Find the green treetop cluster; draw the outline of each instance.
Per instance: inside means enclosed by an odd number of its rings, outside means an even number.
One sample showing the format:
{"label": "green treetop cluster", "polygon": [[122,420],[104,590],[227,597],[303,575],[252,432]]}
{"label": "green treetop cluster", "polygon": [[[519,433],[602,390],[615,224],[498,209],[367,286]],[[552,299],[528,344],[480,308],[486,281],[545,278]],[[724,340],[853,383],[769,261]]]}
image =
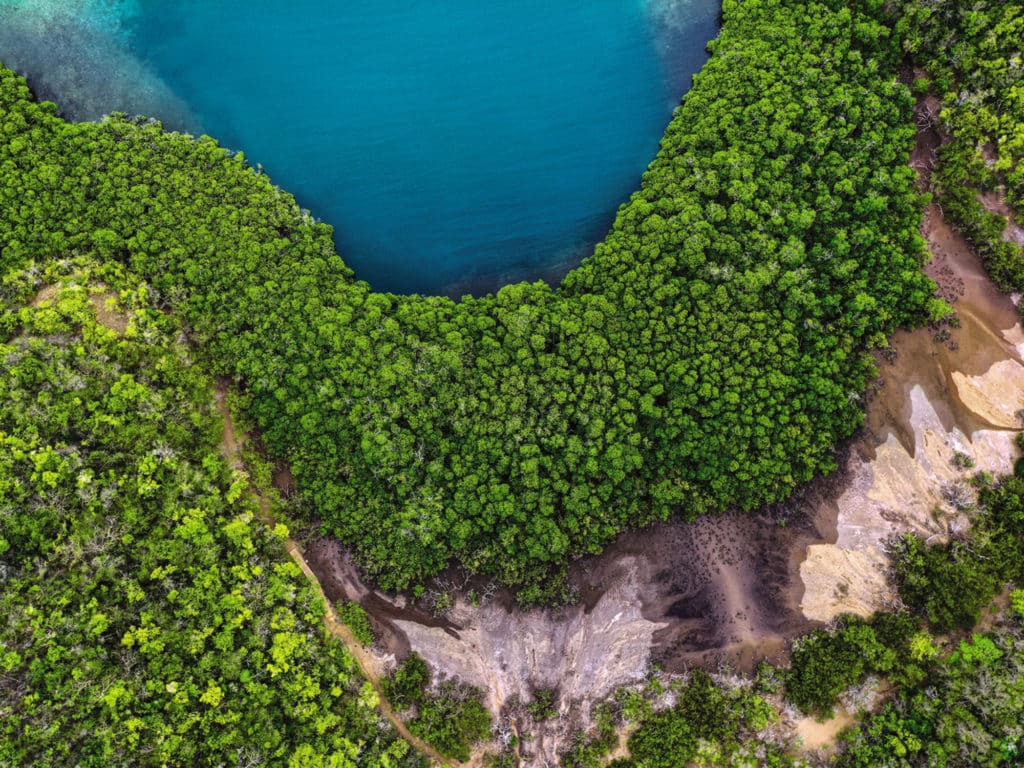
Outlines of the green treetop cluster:
{"label": "green treetop cluster", "polygon": [[533,585],[524,598],[541,598],[544,579],[573,556],[600,551],[618,531],[681,511],[688,516],[735,506],[747,509],[784,497],[799,484],[835,466],[831,447],[863,422],[859,398],[873,369],[864,351],[897,327],[944,311],[920,269],[924,256],[913,173],[906,163],[914,132],[909,119],[913,99],[895,77],[901,48],[880,16],[880,2],[725,1],[722,35],[669,128],[638,192],[621,208],[608,238],[556,290],[540,283],[507,286],[491,297],[461,300],[373,293],[334,252],[330,227],[316,222],[287,195],[211,139],[164,133],[158,124],[113,117],[99,124],[68,124],[7,69],[0,73],[0,264],[5,269],[83,252],[126,263],[189,328],[214,372],[236,377],[273,456],[291,461],[300,488],[328,531],[353,546],[382,585],[397,589],[420,583],[453,560],[510,584]]}
{"label": "green treetop cluster", "polygon": [[430,669],[422,658],[414,652],[382,683],[383,692],[396,710],[414,714],[409,723],[410,731],[434,747],[442,756],[465,762],[470,759],[472,749],[477,743],[489,740],[491,736],[491,715],[482,702],[482,693],[479,689],[454,679],[441,679],[432,685]]}
{"label": "green treetop cluster", "polygon": [[[917,633],[910,653],[881,645],[891,639],[866,633],[858,640],[892,655],[894,663],[886,676],[896,677],[890,699],[870,712],[859,712],[858,722],[843,733],[837,743],[826,747],[832,754],[827,760],[806,750],[777,725],[781,708],[770,674],[737,685],[734,678],[716,682],[699,670],[669,683],[676,703],[666,708],[657,708],[665,687],[656,681],[642,690],[625,690],[599,708],[591,735],[579,734],[571,748],[562,756],[562,765],[571,768],[672,768],[683,766],[743,768],[809,768],[826,764],[838,768],[975,768],[982,766],[1013,768],[1024,761],[1024,625],[1018,616],[1001,624],[988,634],[977,634],[950,642],[950,649],[937,650],[927,632]],[[607,761],[622,729],[629,729],[628,756]],[[515,765],[510,751],[492,757],[489,764],[496,768]],[[823,662],[841,665],[841,659],[820,644]],[[891,623],[908,624],[905,614],[886,616]],[[868,627],[853,621],[838,631],[847,635],[853,627]],[[904,673],[908,670],[917,676],[915,683]]]}
{"label": "green treetop cluster", "polygon": [[[41,277],[7,275],[0,287],[0,628],[0,766],[126,766],[287,765],[295,768],[412,767],[426,764],[381,720],[375,695],[342,645],[324,635],[324,605],[285,553],[279,537],[254,520],[247,478],[231,472],[218,452],[219,417],[211,412],[212,384],[175,339],[181,331],[175,320],[151,308],[145,288],[107,268],[88,276],[90,268],[79,264],[74,277],[45,276],[66,283],[27,308],[17,299],[40,289]],[[96,321],[118,295],[129,316],[121,333]]]}

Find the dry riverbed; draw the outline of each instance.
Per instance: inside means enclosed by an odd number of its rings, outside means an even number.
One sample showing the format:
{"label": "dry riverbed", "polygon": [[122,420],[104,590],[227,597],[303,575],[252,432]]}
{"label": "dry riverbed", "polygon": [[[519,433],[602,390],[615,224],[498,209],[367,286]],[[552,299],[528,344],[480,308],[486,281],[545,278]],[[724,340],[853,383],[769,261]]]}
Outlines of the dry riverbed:
{"label": "dry riverbed", "polygon": [[[926,269],[955,309],[960,328],[898,332],[892,342],[895,355],[890,362],[880,359],[881,387],[868,405],[868,425],[854,445],[843,471],[847,488],[833,500],[837,510],[836,542],[811,546],[800,570],[806,588],[802,604],[807,617],[825,621],[844,611],[866,615],[888,604],[896,596],[886,576],[889,562],[884,549],[892,536],[911,531],[938,541],[968,523],[957,510],[966,479],[975,471],[1009,472],[1018,453],[1014,441],[1024,403],[1024,339],[1014,301],[995,290],[962,236],[944,221],[934,205],[926,213],[924,230],[934,257]],[[973,468],[956,466],[958,454],[961,465],[968,456]]]}

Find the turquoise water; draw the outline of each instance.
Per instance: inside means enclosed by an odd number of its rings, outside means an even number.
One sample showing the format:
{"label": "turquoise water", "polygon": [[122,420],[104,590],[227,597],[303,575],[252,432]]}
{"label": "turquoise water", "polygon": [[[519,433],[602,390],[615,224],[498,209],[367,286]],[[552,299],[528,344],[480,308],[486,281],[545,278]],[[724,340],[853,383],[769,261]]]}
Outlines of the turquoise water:
{"label": "turquoise water", "polygon": [[253,1],[163,0],[52,2],[28,0],[0,13],[0,58],[27,72],[42,93],[80,120],[117,109],[154,115],[172,127],[209,133],[231,148],[240,149],[317,217],[333,225],[340,252],[361,278],[380,290],[433,293],[480,293],[520,279],[555,279],[593,249],[653,156],[671,112],[705,58],[705,44],[716,34],[717,0],[345,0],[257,0]]}

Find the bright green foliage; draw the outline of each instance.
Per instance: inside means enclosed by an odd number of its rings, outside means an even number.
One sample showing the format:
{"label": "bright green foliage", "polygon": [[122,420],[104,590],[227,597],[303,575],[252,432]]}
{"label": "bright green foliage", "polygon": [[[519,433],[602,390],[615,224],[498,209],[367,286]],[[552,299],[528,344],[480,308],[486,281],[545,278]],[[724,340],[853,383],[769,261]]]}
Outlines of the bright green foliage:
{"label": "bright green foliage", "polygon": [[[840,768],[879,768],[913,766],[1015,766],[1024,762],[1024,635],[1020,625],[1006,625],[994,636],[976,634],[960,643],[948,658],[937,657],[931,639],[919,633],[910,636],[911,660],[929,665],[917,675],[904,672],[896,698],[854,732],[838,761]],[[966,541],[930,546],[915,537],[905,538],[897,566],[901,597],[939,629],[973,627],[981,610],[1007,582],[1024,584],[1024,479],[1009,475],[996,482],[984,484],[979,494],[978,516]],[[895,669],[910,668],[900,659]]]}
{"label": "bright green foliage", "polygon": [[1011,609],[1020,619],[1024,619],[1024,589],[1016,589],[1011,594]]}
{"label": "bright green foliage", "polygon": [[442,680],[432,688],[430,672],[423,658],[413,652],[383,684],[383,691],[397,711],[414,710],[414,716],[409,723],[410,731],[434,747],[443,756],[463,761],[469,760],[471,747],[476,743],[488,739],[492,721],[489,711],[483,706],[481,692],[474,687],[451,680]]}
{"label": "bright green foliage", "polygon": [[[674,768],[687,765],[742,766],[746,765],[791,766],[794,762],[782,751],[758,741],[757,734],[777,719],[776,711],[764,698],[745,687],[728,689],[718,685],[706,672],[695,670],[684,684],[675,683],[676,703],[670,708],[654,711],[649,702],[646,708],[633,705],[633,713],[639,713],[637,728],[627,741],[630,757],[611,763],[618,768]],[[597,719],[597,732],[588,739],[579,739],[574,750],[563,758],[563,765],[573,768],[588,768],[604,764],[603,756],[616,744],[616,732],[609,712]],[[617,698],[622,702],[632,697],[622,692]]]}
{"label": "bright green foliage", "polygon": [[102,296],[90,290],[89,268],[80,264],[68,285],[34,307],[19,308],[17,298],[42,284],[23,275],[7,275],[0,291],[0,617],[0,764],[15,766],[306,765],[361,766],[419,765],[419,759],[358,698],[363,681],[344,647],[325,636],[322,604],[273,534],[253,519],[254,508],[219,454],[219,419],[212,410],[212,384],[191,362],[188,349],[174,341],[181,329],[173,319],[151,308],[146,287],[126,281],[110,266],[95,277],[118,291],[129,317],[124,336],[97,323],[93,308]]}
{"label": "bright green foliage", "polygon": [[674,768],[685,765],[695,757],[698,745],[697,738],[686,721],[671,709],[654,715],[645,721],[642,727],[630,738],[629,747],[633,763],[644,768]]}
{"label": "bright green foliage", "polygon": [[942,546],[930,546],[918,537],[908,536],[903,539],[896,563],[897,579],[901,597],[906,604],[924,615],[936,629],[970,628],[976,623],[981,611],[1006,583],[1024,584],[1024,479],[1008,475],[997,483],[982,488],[979,494],[979,513],[966,539]]}
{"label": "bright green foliage", "polygon": [[982,608],[990,602],[996,591],[997,583],[990,569],[986,568],[969,549],[957,544],[948,547],[930,546],[917,536],[908,535],[902,540],[898,555],[898,578],[901,597],[910,606],[924,613],[931,625],[938,631],[971,627],[977,622]]}
{"label": "bright green foliage", "polygon": [[919,631],[912,636],[910,640],[910,655],[915,661],[922,662],[926,662],[936,657],[938,652],[933,642],[933,639],[930,634],[924,631]]}
{"label": "bright green foliage", "polygon": [[594,726],[591,733],[578,733],[568,751],[560,757],[563,768],[598,768],[604,765],[606,757],[618,741],[617,724],[612,710],[608,704],[599,704],[593,714]]}
{"label": "bright green foliage", "polygon": [[420,654],[412,653],[382,684],[383,693],[395,708],[400,711],[410,709],[419,703],[423,698],[430,682],[430,671]]}
{"label": "bright green foliage", "polygon": [[1006,221],[1002,215],[989,212],[978,199],[978,192],[995,192],[1004,195],[1018,222],[1024,223],[1024,53],[1020,44],[1024,37],[1024,8],[1020,3],[1001,0],[901,0],[897,31],[905,47],[933,77],[933,92],[942,100],[941,126],[953,139],[939,149],[933,181],[944,213],[957,223],[985,260],[987,268],[994,280],[1006,290],[1024,290],[1024,246],[1005,239]]}
{"label": "bright green foliage", "polygon": [[159,126],[113,117],[98,125],[69,125],[55,116],[53,105],[33,103],[23,82],[4,69],[0,77],[0,267],[88,252],[128,264],[191,329],[214,370],[240,381],[271,454],[291,462],[300,488],[334,535],[355,546],[368,569],[387,587],[415,586],[456,558],[473,571],[495,574],[505,583],[533,585],[523,598],[538,599],[571,556],[600,550],[618,531],[684,510],[688,516],[732,506],[748,509],[785,497],[799,484],[835,466],[831,447],[863,422],[858,398],[873,370],[864,352],[896,327],[942,311],[920,269],[919,201],[906,160],[913,136],[910,93],[895,78],[900,51],[873,3],[725,0],[723,30],[636,193],[621,209],[607,240],[556,290],[540,284],[507,286],[491,297],[461,301],[376,294],[357,281],[333,250],[330,227],[315,223],[290,198],[210,139],[163,134]]}
{"label": "bright green foliage", "polygon": [[336,608],[340,619],[352,632],[357,641],[364,646],[370,646],[375,642],[371,624],[368,615],[361,605],[353,601],[345,601],[338,604]]}
{"label": "bright green foliage", "polygon": [[988,636],[974,634],[970,642],[962,641],[959,645],[958,650],[950,657],[950,663],[956,665],[969,668],[982,667],[988,667],[1004,655]]}
{"label": "bright green foliage", "polygon": [[1019,766],[1024,759],[1024,638],[1019,629],[1006,629],[991,637],[975,636],[970,643],[964,642],[948,661],[933,668],[927,680],[918,687],[904,689],[877,714],[866,718],[861,727],[850,735],[836,762],[838,768],[907,768],[919,766],[933,768],[967,768],[971,766]]}
{"label": "bright green foliage", "polygon": [[556,689],[534,689],[532,699],[526,706],[527,710],[532,718],[537,721],[549,719],[557,716],[558,711],[555,705],[557,694]]}
{"label": "bright green foliage", "polygon": [[896,675],[905,674],[904,668],[912,659],[911,640],[917,629],[917,621],[906,614],[879,615],[870,623],[852,616],[844,617],[838,628],[833,631],[820,630],[803,637],[795,644],[786,686],[786,697],[804,711],[821,716],[830,716],[832,708],[843,693],[860,682],[869,674]]}

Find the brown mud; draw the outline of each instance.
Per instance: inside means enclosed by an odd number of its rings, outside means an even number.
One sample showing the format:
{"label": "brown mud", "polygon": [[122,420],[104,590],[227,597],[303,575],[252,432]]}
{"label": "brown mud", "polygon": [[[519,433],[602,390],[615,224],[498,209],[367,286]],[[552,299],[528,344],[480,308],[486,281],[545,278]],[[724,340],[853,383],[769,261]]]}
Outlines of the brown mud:
{"label": "brown mud", "polygon": [[803,750],[827,754],[835,744],[836,738],[841,731],[855,724],[855,717],[848,713],[845,708],[838,707],[835,715],[826,721],[818,721],[811,717],[800,718],[794,725],[795,734],[800,740]]}
{"label": "brown mud", "polygon": [[312,541],[306,546],[305,557],[310,566],[317,575],[328,598],[335,601],[351,600],[360,603],[369,616],[376,640],[375,648],[381,658],[391,660],[403,660],[413,650],[404,632],[399,629],[395,622],[405,620],[427,627],[440,629],[454,639],[459,640],[458,626],[441,616],[436,616],[428,610],[413,603],[402,597],[389,597],[369,587],[363,580],[349,553],[333,540],[320,538]]}
{"label": "brown mud", "polygon": [[[592,594],[608,590],[617,577],[618,564],[628,557],[634,559],[640,583],[641,616],[658,627],[652,635],[651,660],[670,673],[680,673],[693,666],[715,669],[725,665],[737,671],[751,672],[760,660],[783,661],[789,640],[812,627],[799,610],[802,588],[797,567],[808,544],[828,539],[831,526],[827,516],[807,516],[797,500],[753,516],[734,513],[700,519],[694,523],[672,522],[625,534],[599,558],[583,562],[574,571],[573,580]],[[833,482],[820,482],[800,495],[802,499],[824,495]]]}
{"label": "brown mud", "polygon": [[[894,537],[908,531],[939,539],[966,523],[943,491],[969,476],[953,462],[958,453],[971,458],[975,471],[1008,472],[1016,453],[1013,439],[1024,403],[1024,337],[1013,301],[993,287],[963,237],[944,221],[935,204],[926,209],[922,232],[934,257],[925,269],[956,312],[956,323],[897,333],[877,360],[880,376],[867,403],[866,426],[837,453],[838,472],[815,481],[786,502],[752,515],[727,514],[702,518],[695,523],[671,522],[624,534],[600,556],[581,559],[570,567],[570,583],[581,599],[572,607],[524,610],[500,590],[489,600],[470,600],[465,591],[453,591],[454,605],[441,619],[403,596],[388,596],[367,586],[339,544],[321,539],[309,545],[307,559],[331,599],[357,599],[369,612],[380,640],[377,651],[385,663],[416,650],[438,671],[478,685],[496,715],[516,700],[528,702],[535,688],[559,688],[560,717],[534,734],[523,755],[527,763],[553,759],[575,726],[587,722],[590,707],[617,687],[642,680],[655,662],[671,674],[695,666],[751,671],[759,660],[784,661],[792,639],[846,611],[866,615],[893,603],[888,550]],[[919,139],[910,159],[925,185],[943,139],[937,130],[938,102],[931,97],[918,104]],[[802,733],[809,748],[828,738],[842,721],[820,727],[804,724]]]}
{"label": "brown mud", "polygon": [[91,291],[89,299],[99,324],[121,335],[125,334],[129,325],[129,315],[119,307],[119,297],[115,292],[99,290],[99,292]]}
{"label": "brown mud", "polygon": [[454,595],[454,608],[439,618],[402,596],[389,596],[369,588],[340,544],[323,538],[308,544],[305,557],[331,600],[357,599],[370,614],[378,640],[374,650],[384,667],[414,649],[441,674],[458,677],[479,687],[497,718],[515,702],[529,702],[535,689],[558,688],[559,717],[531,729],[532,740],[521,745],[523,765],[554,763],[576,729],[588,722],[590,707],[618,687],[642,681],[655,663],[671,674],[697,666],[717,670],[724,666],[749,673],[760,660],[784,661],[791,640],[818,624],[805,618],[799,606],[803,590],[799,567],[809,544],[835,540],[834,513],[828,513],[827,500],[837,493],[839,477],[818,479],[790,502],[757,515],[730,514],[704,518],[693,524],[676,521],[624,534],[603,555],[579,560],[570,567],[570,582],[581,599],[569,607],[526,610],[516,606],[508,592],[500,591],[474,605],[465,591]]}

